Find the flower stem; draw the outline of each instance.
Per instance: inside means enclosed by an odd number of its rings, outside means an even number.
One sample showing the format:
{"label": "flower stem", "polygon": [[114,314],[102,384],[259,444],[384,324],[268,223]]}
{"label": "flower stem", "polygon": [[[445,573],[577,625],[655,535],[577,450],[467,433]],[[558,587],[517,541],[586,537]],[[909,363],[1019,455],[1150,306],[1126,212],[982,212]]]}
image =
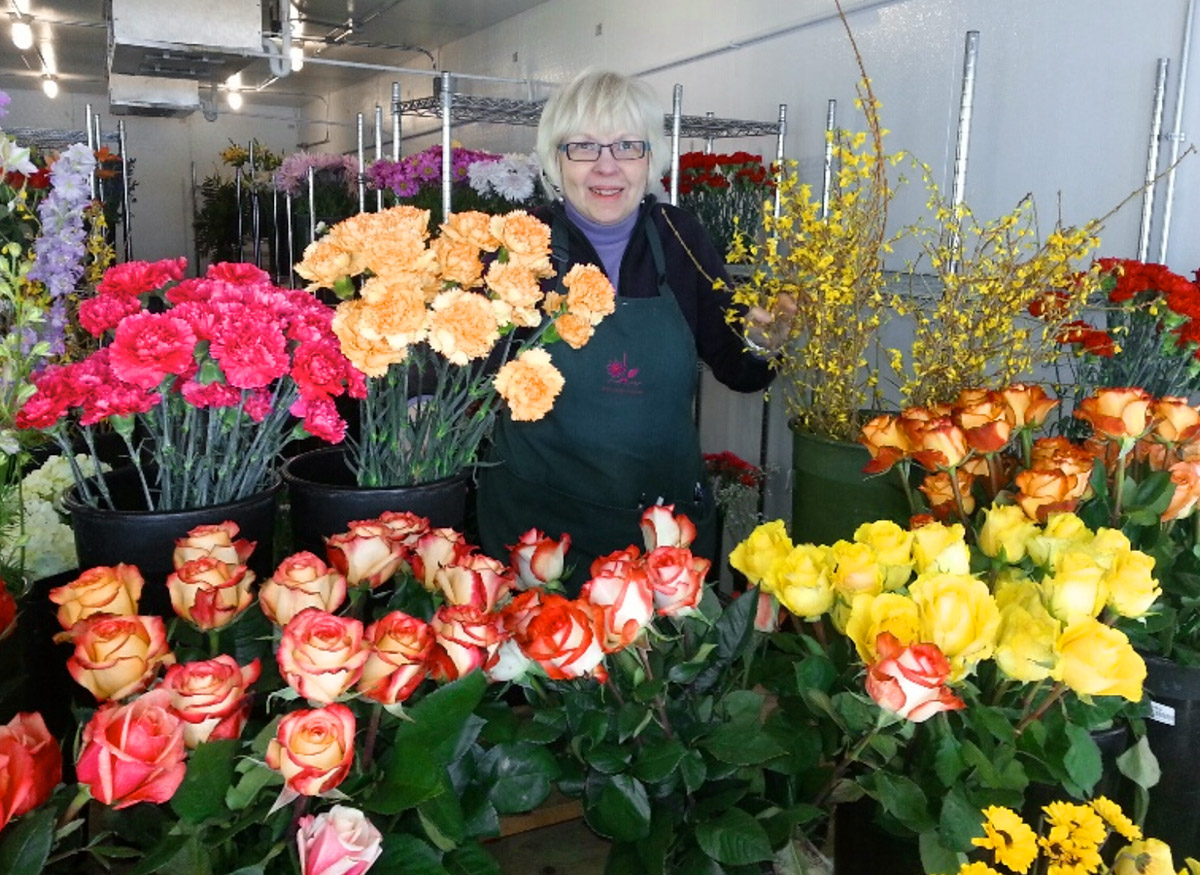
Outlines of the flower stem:
{"label": "flower stem", "polygon": [[1054,703],[1058,701],[1066,692],[1068,688],[1065,684],[1057,682],[1046,697],[1033,712],[1022,718],[1015,731],[1017,736],[1021,735],[1025,728],[1042,717]]}
{"label": "flower stem", "polygon": [[60,817],[56,825],[56,831],[61,830],[69,824],[82,809],[92,797],[89,789],[86,784],[79,784],[77,790],[76,795]]}
{"label": "flower stem", "polygon": [[382,706],[376,705],[372,710],[363,744],[361,755],[362,768],[365,772],[370,768],[373,756],[373,750],[377,737],[383,710]]}

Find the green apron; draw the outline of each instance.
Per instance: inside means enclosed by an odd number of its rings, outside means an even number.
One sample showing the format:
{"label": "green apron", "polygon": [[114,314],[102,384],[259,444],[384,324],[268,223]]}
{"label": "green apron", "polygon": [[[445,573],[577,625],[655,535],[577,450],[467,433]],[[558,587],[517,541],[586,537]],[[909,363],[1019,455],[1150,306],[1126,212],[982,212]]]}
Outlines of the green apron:
{"label": "green apron", "polygon": [[[480,471],[478,501],[480,536],[485,553],[507,559],[509,546],[533,526],[555,539],[568,532],[572,538],[567,562],[574,567],[567,589],[575,593],[588,578],[592,559],[631,545],[644,548],[639,522],[644,509],[656,503],[675,504],[675,514],[686,514],[698,527],[693,552],[712,560],[716,541],[716,514],[704,473],[698,433],[692,416],[699,373],[693,335],[668,284],[661,241],[651,216],[644,223],[658,275],[657,295],[643,298],[617,297],[615,312],[600,323],[589,343],[577,351],[562,343],[552,346],[552,359],[566,381],[551,413],[538,422],[515,422],[501,415],[495,433],[491,465]],[[557,219],[552,226],[552,243],[560,279],[566,268],[566,227]]]}

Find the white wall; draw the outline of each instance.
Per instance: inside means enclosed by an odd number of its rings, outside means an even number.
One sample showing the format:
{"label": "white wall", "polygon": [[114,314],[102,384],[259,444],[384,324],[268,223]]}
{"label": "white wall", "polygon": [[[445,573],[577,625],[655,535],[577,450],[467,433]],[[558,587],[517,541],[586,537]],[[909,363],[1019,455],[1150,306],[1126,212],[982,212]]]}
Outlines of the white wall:
{"label": "white wall", "polygon": [[219,153],[232,141],[246,145],[253,138],[272,150],[284,154],[294,151],[297,137],[296,115],[291,109],[281,108],[257,115],[223,112],[211,123],[198,112],[184,118],[117,117],[109,113],[106,94],[73,94],[64,90],[53,101],[38,91],[12,90],[8,116],[0,121],[0,128],[7,130],[22,128],[85,131],[88,103],[100,117],[102,141],[114,152],[119,151],[115,141],[109,142],[109,135],[117,132],[118,118],[124,121],[127,151],[134,160],[133,177],[135,181],[130,228],[134,259],[154,260],[185,255],[194,260],[192,169],[194,164],[197,182],[221,167]]}

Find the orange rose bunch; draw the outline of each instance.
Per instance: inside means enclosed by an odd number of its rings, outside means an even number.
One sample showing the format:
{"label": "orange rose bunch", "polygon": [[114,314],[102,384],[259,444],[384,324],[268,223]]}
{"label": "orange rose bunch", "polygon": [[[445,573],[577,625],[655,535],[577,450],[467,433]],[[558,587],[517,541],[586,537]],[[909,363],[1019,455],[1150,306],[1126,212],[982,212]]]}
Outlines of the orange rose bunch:
{"label": "orange rose bunch", "polygon": [[[309,290],[333,289],[342,299],[332,323],[343,353],[368,380],[361,437],[347,436],[360,485],[404,485],[427,482],[457,472],[471,463],[502,401],[513,420],[538,421],[550,411],[565,382],[546,345],[561,339],[575,349],[587,344],[600,321],[615,310],[614,288],[596,265],[577,265],[561,279],[563,292],[551,291],[550,230],[546,224],[521,210],[494,216],[472,210],[452,214],[430,240],[429,211],[406,205],[350,217],[309,246],[295,270],[310,283]],[[363,278],[355,295],[354,279]]]}

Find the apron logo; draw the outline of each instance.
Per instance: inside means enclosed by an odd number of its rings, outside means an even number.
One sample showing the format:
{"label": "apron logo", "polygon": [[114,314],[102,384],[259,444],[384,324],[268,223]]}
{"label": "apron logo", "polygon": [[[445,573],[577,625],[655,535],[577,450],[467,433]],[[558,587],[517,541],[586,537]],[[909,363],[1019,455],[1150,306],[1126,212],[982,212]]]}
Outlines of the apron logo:
{"label": "apron logo", "polygon": [[629,365],[627,358],[627,354],[623,354],[620,360],[613,359],[606,366],[608,382],[603,391],[627,394],[641,394],[641,381],[637,379],[640,369]]}

